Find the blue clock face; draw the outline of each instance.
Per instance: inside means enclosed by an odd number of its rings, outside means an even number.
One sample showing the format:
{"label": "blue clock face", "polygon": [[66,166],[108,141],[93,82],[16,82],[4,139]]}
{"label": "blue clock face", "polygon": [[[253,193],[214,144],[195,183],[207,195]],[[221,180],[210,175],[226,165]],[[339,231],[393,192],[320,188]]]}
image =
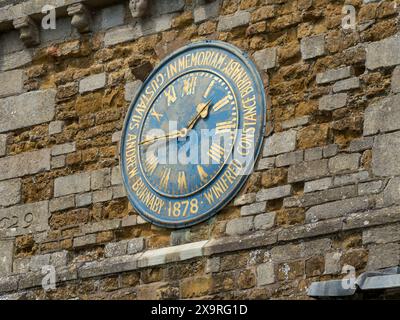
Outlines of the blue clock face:
{"label": "blue clock face", "polygon": [[265,123],[265,103],[264,92],[261,80],[253,64],[236,48],[225,43],[208,41],[189,45],[164,60],[151,74],[132,103],[126,118],[121,144],[121,170],[128,197],[135,209],[147,220],[157,225],[175,228],[189,226],[204,220],[216,213],[234,197],[251,172],[261,145]]}

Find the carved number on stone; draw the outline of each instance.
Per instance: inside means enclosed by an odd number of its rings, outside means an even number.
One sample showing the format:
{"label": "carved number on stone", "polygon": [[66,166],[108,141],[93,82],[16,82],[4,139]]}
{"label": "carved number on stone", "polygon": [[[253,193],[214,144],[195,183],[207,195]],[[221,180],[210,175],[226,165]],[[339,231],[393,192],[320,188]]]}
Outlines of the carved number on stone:
{"label": "carved number on stone", "polygon": [[31,213],[26,213],[23,218],[21,222],[19,216],[12,216],[11,218],[5,217],[1,219],[0,220],[0,230],[11,229],[15,229],[21,227],[25,229],[30,227],[32,225],[33,219],[33,214]]}

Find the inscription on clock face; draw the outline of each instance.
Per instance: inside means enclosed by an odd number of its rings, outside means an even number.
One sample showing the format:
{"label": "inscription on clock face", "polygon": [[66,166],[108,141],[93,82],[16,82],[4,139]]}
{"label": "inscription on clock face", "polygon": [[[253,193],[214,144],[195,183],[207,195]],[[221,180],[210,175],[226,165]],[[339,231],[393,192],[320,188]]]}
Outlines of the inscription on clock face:
{"label": "inscription on clock face", "polygon": [[261,80],[252,62],[238,49],[225,43],[208,41],[189,45],[170,56],[157,67],[146,81],[130,107],[126,119],[121,142],[121,170],[128,197],[134,207],[145,219],[158,225],[175,228],[189,226],[207,219],[227,204],[240,189],[251,170],[260,149],[265,123],[265,98]]}

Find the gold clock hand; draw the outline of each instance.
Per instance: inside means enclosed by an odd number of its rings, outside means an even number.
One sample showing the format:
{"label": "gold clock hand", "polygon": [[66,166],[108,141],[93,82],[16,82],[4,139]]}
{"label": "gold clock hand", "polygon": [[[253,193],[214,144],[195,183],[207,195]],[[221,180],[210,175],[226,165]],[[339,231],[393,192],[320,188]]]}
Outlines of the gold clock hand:
{"label": "gold clock hand", "polygon": [[159,140],[166,139],[170,139],[182,137],[182,138],[186,137],[187,133],[187,129],[185,128],[179,131],[176,131],[170,134],[156,137],[150,138],[139,143],[139,145],[147,144],[152,143]]}
{"label": "gold clock hand", "polygon": [[197,113],[195,117],[190,121],[187,127],[187,130],[192,130],[200,118],[204,118],[203,119],[207,117],[209,113],[209,108],[211,104],[212,100],[210,100],[205,104],[199,104],[197,107]]}

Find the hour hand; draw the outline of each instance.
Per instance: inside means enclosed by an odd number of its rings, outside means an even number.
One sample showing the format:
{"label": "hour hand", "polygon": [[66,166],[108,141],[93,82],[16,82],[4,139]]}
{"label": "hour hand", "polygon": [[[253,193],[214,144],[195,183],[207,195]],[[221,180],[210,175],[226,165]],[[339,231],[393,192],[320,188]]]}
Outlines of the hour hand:
{"label": "hour hand", "polygon": [[185,128],[179,131],[174,131],[171,133],[167,135],[163,135],[154,137],[147,138],[147,139],[140,142],[139,145],[143,145],[150,144],[157,141],[162,140],[166,140],[183,137],[186,137],[187,133],[187,129]]}
{"label": "hour hand", "polygon": [[202,118],[204,119],[205,118],[208,116],[210,107],[212,102],[210,99],[207,103],[202,103],[198,105],[197,106],[196,110],[197,112],[196,116],[189,122],[187,129],[189,130],[193,129],[196,123]]}

